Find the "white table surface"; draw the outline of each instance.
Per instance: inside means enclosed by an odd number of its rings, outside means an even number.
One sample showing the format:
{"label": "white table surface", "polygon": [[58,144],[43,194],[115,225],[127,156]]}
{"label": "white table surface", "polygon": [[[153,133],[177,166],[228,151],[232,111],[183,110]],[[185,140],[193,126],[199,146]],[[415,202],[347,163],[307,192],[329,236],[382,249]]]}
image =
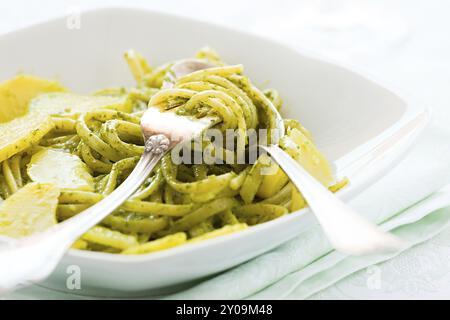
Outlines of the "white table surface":
{"label": "white table surface", "polygon": [[[439,116],[440,111],[450,107],[450,20],[448,14],[450,10],[450,1],[446,0],[230,0],[222,1],[200,0],[170,0],[148,1],[130,0],[124,1],[80,0],[76,1],[46,0],[34,1],[24,0],[0,1],[0,33],[4,33],[54,17],[69,14],[75,11],[110,5],[146,8],[196,18],[271,37],[287,43],[292,46],[307,48],[367,71],[382,80],[387,80],[398,87],[406,90],[434,108],[435,124],[446,130],[448,119]],[[411,249],[392,260],[352,275],[314,296],[317,299],[365,299],[378,299],[391,298],[414,299],[422,298],[429,299],[450,298],[450,228],[427,242]],[[37,290],[29,290],[18,298],[63,298],[57,294]],[[381,285],[374,288],[368,284],[374,276],[379,278]]]}

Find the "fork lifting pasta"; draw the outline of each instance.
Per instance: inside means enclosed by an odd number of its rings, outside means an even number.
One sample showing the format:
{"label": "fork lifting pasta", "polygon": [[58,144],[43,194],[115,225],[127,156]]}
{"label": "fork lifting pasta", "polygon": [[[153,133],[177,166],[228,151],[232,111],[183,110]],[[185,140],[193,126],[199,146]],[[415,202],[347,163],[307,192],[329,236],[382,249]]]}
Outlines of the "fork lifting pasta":
{"label": "fork lifting pasta", "polygon": [[[173,81],[172,62],[153,69],[140,54],[131,50],[124,56],[137,83],[135,87],[102,89],[90,95],[80,95],[68,92],[58,83],[29,76],[18,76],[0,85],[0,234],[13,237],[28,235],[70,218],[106,197],[122,183],[133,169],[144,149],[140,126],[140,117],[148,104],[167,110],[175,108],[178,113],[199,117],[212,115],[219,119],[216,128],[220,130],[235,129],[240,133],[237,137],[238,148],[246,149],[249,145],[247,134],[250,130],[275,128],[274,120],[269,111],[272,103],[278,110],[283,106],[280,96],[275,89],[259,90],[244,73],[243,65],[226,65],[212,49],[204,48],[195,57],[215,66],[188,74]],[[253,225],[266,222],[303,208],[307,205],[301,194],[277,165],[268,163],[267,155],[261,154],[255,163],[233,164],[176,164],[168,153],[139,190],[117,210],[73,244],[76,249],[128,254],[145,254],[188,243],[201,241],[241,230]],[[310,133],[295,120],[285,119],[286,135],[280,140],[280,146],[323,184],[335,192],[347,184],[345,179],[336,183],[328,162],[313,144]],[[273,174],[261,175],[261,168],[271,165]],[[218,154],[231,153],[224,148]],[[20,111],[15,101],[21,101]],[[207,148],[211,144],[207,142],[201,148]],[[172,80],[170,88],[164,84]],[[8,112],[12,107],[17,113]]]}

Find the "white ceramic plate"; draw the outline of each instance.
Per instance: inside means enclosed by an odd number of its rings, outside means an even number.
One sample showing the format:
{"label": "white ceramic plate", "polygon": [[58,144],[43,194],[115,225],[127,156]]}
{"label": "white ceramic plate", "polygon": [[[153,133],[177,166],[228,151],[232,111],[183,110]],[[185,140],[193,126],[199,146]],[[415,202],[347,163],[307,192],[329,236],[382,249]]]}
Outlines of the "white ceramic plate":
{"label": "white ceramic plate", "polygon": [[[427,122],[428,114],[424,107],[397,95],[388,89],[362,75],[305,53],[296,51],[272,41],[244,33],[205,23],[159,13],[126,9],[102,9],[81,14],[81,29],[69,29],[65,18],[54,20],[0,37],[0,79],[6,79],[20,72],[58,79],[74,91],[89,92],[102,87],[132,84],[132,79],[123,59],[123,53],[130,48],[137,49],[154,64],[192,56],[197,49],[206,45],[213,46],[228,63],[243,63],[246,71],[257,85],[270,80],[270,86],[279,89],[286,105],[284,116],[299,119],[305,127],[311,130],[319,147],[334,162],[338,176],[347,176],[352,183],[338,195],[347,199],[354,196],[393,166]],[[187,245],[153,254],[138,256],[124,256],[73,250],[69,251],[55,272],[44,285],[65,289],[68,265],[78,265],[81,269],[82,290],[77,293],[95,295],[136,295],[161,292],[218,273],[268,251],[311,227],[316,221],[308,208],[273,221],[252,227],[245,231],[196,244]]]}

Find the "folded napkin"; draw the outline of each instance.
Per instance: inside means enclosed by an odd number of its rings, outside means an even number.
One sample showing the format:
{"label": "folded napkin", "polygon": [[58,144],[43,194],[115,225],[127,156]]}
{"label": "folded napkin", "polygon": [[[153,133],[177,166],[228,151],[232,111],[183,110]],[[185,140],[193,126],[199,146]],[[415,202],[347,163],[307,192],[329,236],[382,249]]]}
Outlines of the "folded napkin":
{"label": "folded napkin", "polygon": [[[394,257],[402,252],[384,255],[374,255],[362,257],[349,257],[333,250],[318,226],[269,252],[220,275],[205,281],[187,290],[164,297],[171,299],[304,299],[331,285],[352,273],[372,265]],[[450,191],[442,188],[450,182],[450,145],[447,140],[450,134],[435,127],[430,127],[419,139],[407,157],[394,169],[350,203],[358,212],[363,212],[387,230],[391,230],[406,241],[410,247],[422,242],[434,236],[450,224]]]}

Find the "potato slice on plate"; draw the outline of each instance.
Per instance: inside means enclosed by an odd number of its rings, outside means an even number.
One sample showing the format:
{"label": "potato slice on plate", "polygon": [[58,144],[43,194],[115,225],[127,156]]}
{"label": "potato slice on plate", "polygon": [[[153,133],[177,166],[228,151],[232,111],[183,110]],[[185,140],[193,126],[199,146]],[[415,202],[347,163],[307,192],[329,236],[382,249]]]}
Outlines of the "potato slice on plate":
{"label": "potato slice on plate", "polygon": [[54,116],[69,116],[75,118],[82,113],[83,113],[97,109],[112,109],[124,112],[131,112],[132,108],[132,102],[128,95],[116,96],[101,96],[99,95],[95,96],[81,95],[70,93],[50,93],[46,94],[42,94],[31,101],[30,106],[30,110],[37,111]]}
{"label": "potato slice on plate", "polygon": [[298,129],[294,128],[289,131],[288,135],[283,137],[280,141],[281,147],[293,158],[298,162],[313,176],[325,186],[329,186],[334,180],[333,173],[330,164],[324,156],[307,136]]}
{"label": "potato slice on plate", "polygon": [[49,149],[44,149],[33,155],[27,169],[28,176],[35,182],[46,183],[54,183],[60,188],[66,190],[71,190],[94,191],[94,180],[87,166],[83,163],[79,157],[62,151]]}
{"label": "potato slice on plate", "polygon": [[293,212],[302,209],[306,206],[306,202],[302,195],[297,189],[294,185],[292,188],[291,195],[291,200],[289,208],[291,212]]}
{"label": "potato slice on plate", "polygon": [[0,235],[16,238],[30,235],[34,233],[43,231],[57,223],[56,216],[56,210],[60,193],[59,188],[53,184],[48,184],[30,183],[0,204]]}
{"label": "potato slice on plate", "polygon": [[27,113],[27,115],[17,118],[5,123],[0,123],[0,162],[1,162],[39,142],[41,138],[51,130],[54,126],[54,124],[49,116],[47,115],[34,112]]}
{"label": "potato slice on plate", "polygon": [[268,198],[275,195],[277,193],[288,183],[289,179],[282,169],[275,163],[276,169],[275,174],[268,174],[263,176],[262,182],[258,190],[257,195],[261,198]]}
{"label": "potato slice on plate", "polygon": [[0,122],[7,122],[17,117],[25,115],[28,110],[28,105],[31,99],[42,93],[45,93],[59,91],[66,91],[59,83],[27,75],[19,75],[0,84]]}

